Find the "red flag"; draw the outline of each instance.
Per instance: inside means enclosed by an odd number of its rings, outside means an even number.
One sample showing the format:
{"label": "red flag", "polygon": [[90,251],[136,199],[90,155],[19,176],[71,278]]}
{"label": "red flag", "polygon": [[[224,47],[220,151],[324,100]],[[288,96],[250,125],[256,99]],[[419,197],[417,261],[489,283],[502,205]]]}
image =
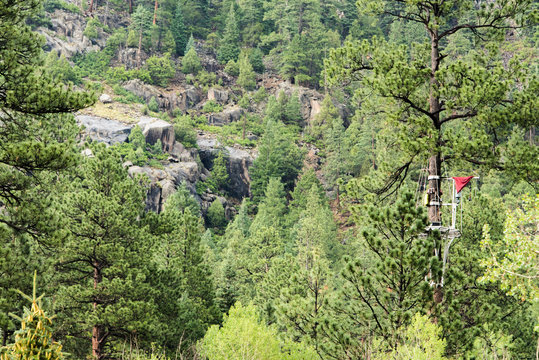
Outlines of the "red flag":
{"label": "red flag", "polygon": [[473,177],[474,176],[469,176],[467,177],[453,177],[453,180],[454,178],[457,193],[459,193],[470,181]]}

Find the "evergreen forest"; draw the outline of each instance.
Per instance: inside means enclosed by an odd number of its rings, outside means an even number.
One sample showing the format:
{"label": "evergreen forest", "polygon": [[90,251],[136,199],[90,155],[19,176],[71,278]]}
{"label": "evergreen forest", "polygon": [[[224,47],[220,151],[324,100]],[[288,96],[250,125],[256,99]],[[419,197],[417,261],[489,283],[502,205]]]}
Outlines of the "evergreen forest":
{"label": "evergreen forest", "polygon": [[529,0],[0,0],[0,360],[248,360],[539,360],[539,134],[539,1]]}

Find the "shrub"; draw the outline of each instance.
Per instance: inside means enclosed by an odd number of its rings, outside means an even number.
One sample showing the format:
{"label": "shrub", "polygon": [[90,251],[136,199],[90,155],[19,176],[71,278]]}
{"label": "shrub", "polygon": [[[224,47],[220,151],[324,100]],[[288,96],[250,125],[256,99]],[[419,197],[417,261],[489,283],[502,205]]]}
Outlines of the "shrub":
{"label": "shrub", "polygon": [[99,21],[97,18],[90,18],[86,25],[83,35],[92,40],[98,38],[98,28],[102,28],[103,26]]}
{"label": "shrub", "polygon": [[198,81],[201,86],[211,86],[215,84],[216,82],[217,77],[215,73],[210,73],[203,70],[199,73],[197,77]]}
{"label": "shrub", "polygon": [[266,90],[264,86],[261,86],[255,93],[253,96],[253,100],[258,104],[266,100],[268,95]]}
{"label": "shrub", "polygon": [[184,57],[182,61],[182,71],[186,74],[192,74],[196,75],[202,68],[200,61],[194,47],[191,47]]}
{"label": "shrub", "polygon": [[197,147],[197,135],[195,130],[191,122],[191,119],[189,115],[186,115],[178,117],[174,125],[175,139],[181,143],[188,148],[193,148]]}
{"label": "shrub", "polygon": [[148,109],[153,112],[159,112],[159,105],[156,100],[155,97],[152,97],[149,102],[148,105]]}
{"label": "shrub", "polygon": [[231,76],[238,76],[239,74],[239,67],[237,63],[233,59],[229,60],[224,69],[225,73],[226,73]]}
{"label": "shrub", "polygon": [[216,198],[212,203],[208,209],[207,216],[208,227],[215,228],[221,228],[226,225],[225,210],[220,200]]}
{"label": "shrub", "polygon": [[213,100],[210,100],[206,102],[203,107],[202,110],[204,113],[217,113],[222,111],[223,109],[224,108]]}
{"label": "shrub", "polygon": [[151,56],[146,62],[146,69],[148,70],[151,81],[152,84],[164,87],[168,86],[170,79],[174,77],[175,73],[175,68],[170,58],[170,54],[166,53],[163,57]]}
{"label": "shrub", "polygon": [[81,12],[80,8],[74,4],[69,3],[63,0],[47,0],[43,2],[43,9],[50,13],[55,11],[53,10],[59,9],[78,14],[82,13]]}
{"label": "shrub", "polygon": [[138,38],[136,33],[135,30],[129,30],[126,42],[127,42],[127,46],[131,48],[137,48],[138,46]]}

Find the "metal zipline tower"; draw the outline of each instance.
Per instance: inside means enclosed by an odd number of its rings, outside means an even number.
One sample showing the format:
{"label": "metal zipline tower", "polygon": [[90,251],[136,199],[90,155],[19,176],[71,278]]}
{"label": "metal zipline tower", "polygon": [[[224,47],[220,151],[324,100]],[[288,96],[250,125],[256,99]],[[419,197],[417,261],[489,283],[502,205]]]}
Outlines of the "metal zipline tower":
{"label": "metal zipline tower", "polygon": [[[455,239],[461,236],[461,230],[462,226],[458,226],[458,210],[460,207],[461,213],[460,225],[462,225],[462,195],[461,191],[469,184],[472,179],[480,179],[476,176],[458,177],[444,177],[437,175],[430,175],[428,169],[425,169],[425,176],[421,172],[418,187],[418,195],[421,190],[424,190],[422,205],[427,207],[428,212],[429,224],[424,235],[427,236],[434,231],[438,231],[440,235],[440,239],[439,243],[435,243],[434,254],[442,263],[442,274],[440,279],[435,280],[429,275],[428,279],[432,287],[436,287],[435,296],[435,301],[438,303],[442,301],[443,296],[440,289],[444,287],[444,277],[450,249]],[[450,201],[443,202],[444,191],[451,195]],[[417,196],[415,200],[420,200]]]}

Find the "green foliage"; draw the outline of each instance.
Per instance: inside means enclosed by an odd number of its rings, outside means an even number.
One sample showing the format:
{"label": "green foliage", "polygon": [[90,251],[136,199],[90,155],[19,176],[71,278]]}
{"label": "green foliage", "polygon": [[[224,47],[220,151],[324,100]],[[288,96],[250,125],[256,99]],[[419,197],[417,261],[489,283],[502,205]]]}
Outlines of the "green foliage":
{"label": "green foliage", "polygon": [[195,49],[196,52],[195,46],[193,34],[191,32],[191,34],[187,42],[185,47],[184,54],[187,54],[191,49]]}
{"label": "green foliage", "polygon": [[253,70],[257,72],[258,73],[262,73],[265,71],[265,67],[263,61],[263,51],[258,48],[253,48],[249,53],[249,59],[250,63],[252,66]]}
{"label": "green foliage", "polygon": [[412,319],[411,323],[402,332],[400,341],[396,348],[388,351],[383,346],[384,342],[380,340],[378,349],[374,349],[373,357],[377,359],[384,360],[442,360],[446,359],[444,356],[445,342],[442,338],[442,328],[434,323],[426,316],[416,313]]}
{"label": "green foliage", "polygon": [[46,0],[43,2],[43,6],[44,10],[50,13],[54,12],[57,8],[63,10],[77,14],[80,14],[81,12],[80,8],[76,5],[63,0]]}
{"label": "green foliage", "polygon": [[288,132],[283,123],[279,121],[268,120],[264,134],[259,145],[259,155],[254,162],[251,172],[251,190],[255,203],[260,201],[270,178],[275,177],[279,178],[285,185],[285,189],[288,191],[292,190],[296,178],[299,172],[303,159],[302,151],[295,145],[292,135]]}
{"label": "green foliage", "polygon": [[217,192],[223,190],[227,191],[229,184],[229,176],[227,168],[227,159],[226,159],[223,151],[220,151],[218,155],[215,159],[213,163],[213,167],[209,178],[206,182],[208,186],[212,191]]}
{"label": "green foliage", "polygon": [[56,51],[51,51],[47,56],[44,63],[45,70],[55,81],[71,82],[74,84],[80,85],[82,82],[79,72],[75,69],[72,66],[67,59],[63,55],[59,57]]}
{"label": "green foliage", "polygon": [[90,18],[87,23],[83,33],[83,35],[92,40],[94,40],[98,38],[98,29],[103,27],[103,26],[97,18]]}
{"label": "green foliage", "polygon": [[155,97],[152,97],[148,103],[148,109],[153,112],[158,112],[159,110],[159,104],[157,102]]}
{"label": "green foliage", "polygon": [[215,325],[210,327],[203,340],[198,343],[198,347],[201,353],[210,360],[238,360],[248,358],[264,360],[299,359],[305,359],[314,358],[315,354],[309,348],[296,346],[292,351],[288,351],[282,348],[276,331],[261,322],[257,314],[256,308],[251,304],[245,307],[240,303],[236,303],[230,310],[228,316],[225,316],[222,327]]}
{"label": "green foliage", "polygon": [[174,77],[176,71],[173,63],[170,58],[170,54],[166,53],[164,56],[160,57],[156,56],[152,56],[148,58],[145,65],[149,73],[151,80],[152,84],[164,87],[168,86],[170,79]]}
{"label": "green foliage", "polygon": [[[333,300],[337,313],[342,315],[338,319],[328,323],[328,331],[335,332],[335,339],[344,336],[342,341],[347,342],[346,347],[351,349],[359,347],[355,339],[361,338],[361,334],[369,332],[385,339],[391,347],[396,345],[399,331],[409,325],[414,313],[425,311],[429,301],[433,296],[433,291],[424,276],[437,277],[441,271],[441,266],[433,255],[434,241],[433,235],[426,237],[420,237],[428,223],[424,210],[416,207],[411,193],[405,193],[391,206],[380,208],[370,207],[368,214],[368,227],[364,227],[362,233],[363,244],[353,259],[347,259],[341,276],[344,283],[338,295]],[[348,301],[355,298],[358,301]]]}
{"label": "green foliage", "polygon": [[217,77],[215,73],[202,70],[198,74],[197,78],[199,85],[203,87],[207,87],[215,85]]}
{"label": "green foliage", "polygon": [[[58,289],[55,300],[55,307],[58,311],[58,323],[61,328],[73,333],[93,332],[101,341],[94,350],[99,359],[111,354],[113,347],[107,346],[122,341],[121,332],[136,331],[142,339],[157,326],[157,309],[152,297],[156,295],[147,279],[150,273],[146,255],[152,242],[143,224],[145,191],[139,184],[139,180],[130,178],[118,159],[105,146],[97,146],[92,149],[94,157],[83,159],[80,166],[71,174],[66,174],[58,185],[57,209],[62,213],[61,231],[56,234],[54,262],[57,272],[54,286]],[[76,338],[66,338],[64,344],[67,350],[79,356],[85,353],[86,347]]]}
{"label": "green foliage", "polygon": [[219,229],[224,227],[226,225],[225,210],[220,200],[217,197],[212,203],[208,209],[207,215],[207,221],[208,227],[215,228]]}
{"label": "green foliage", "polygon": [[174,38],[175,44],[175,49],[176,55],[180,56],[184,56],[184,51],[190,49],[186,49],[187,41],[187,35],[186,28],[184,22],[183,9],[182,11],[181,1],[176,1],[176,8],[174,13],[174,17],[171,24],[171,30]]}
{"label": "green foliage", "polygon": [[226,64],[224,70],[228,75],[233,76],[238,76],[240,72],[239,66],[237,62],[232,59],[230,59]]}
{"label": "green foliage", "polygon": [[222,111],[223,110],[223,106],[219,104],[214,100],[208,100],[204,105],[202,108],[202,112],[207,113],[218,113]]}
{"label": "green foliage", "polygon": [[245,55],[241,56],[238,62],[239,72],[239,76],[237,80],[237,84],[246,90],[253,90],[256,86],[256,76],[252,66],[246,53]]}
{"label": "green foliage", "polygon": [[201,64],[195,49],[194,47],[191,47],[184,57],[182,61],[182,71],[186,74],[192,74],[196,75],[202,68]]}
{"label": "green foliage", "polygon": [[483,281],[500,281],[502,289],[507,291],[509,295],[517,296],[523,300],[536,301],[539,297],[539,287],[538,283],[539,273],[536,265],[538,261],[539,243],[537,236],[539,220],[539,194],[534,197],[528,196],[523,198],[521,207],[512,211],[508,211],[504,228],[504,238],[497,242],[492,242],[489,225],[485,224],[483,231],[483,240],[480,245],[488,251],[488,256],[481,261],[481,265],[485,268],[485,274],[482,278]]}
{"label": "green foliage", "polygon": [[21,323],[21,329],[15,333],[15,343],[0,349],[0,360],[6,360],[30,359],[41,360],[57,360],[65,358],[61,351],[62,347],[59,343],[52,340],[53,333],[52,326],[52,321],[53,317],[48,315],[43,309],[42,300],[43,295],[36,297],[36,274],[34,274],[34,280],[33,293],[32,297],[21,293],[22,296],[31,303],[31,308],[24,308],[24,313],[22,317],[17,317]]}
{"label": "green foliage", "polygon": [[218,59],[222,64],[226,64],[230,60],[237,61],[240,51],[239,45],[240,35],[236,18],[236,14],[233,3],[231,3],[229,11],[223,36],[220,42],[220,45],[218,53]]}
{"label": "green foliage", "polygon": [[174,123],[174,129],[176,141],[181,143],[188,148],[197,148],[197,135],[192,123],[192,121],[189,115],[184,115],[176,119]]}
{"label": "green foliage", "polygon": [[267,96],[267,92],[264,86],[262,86],[254,93],[253,98],[253,100],[258,104],[266,100]]}

